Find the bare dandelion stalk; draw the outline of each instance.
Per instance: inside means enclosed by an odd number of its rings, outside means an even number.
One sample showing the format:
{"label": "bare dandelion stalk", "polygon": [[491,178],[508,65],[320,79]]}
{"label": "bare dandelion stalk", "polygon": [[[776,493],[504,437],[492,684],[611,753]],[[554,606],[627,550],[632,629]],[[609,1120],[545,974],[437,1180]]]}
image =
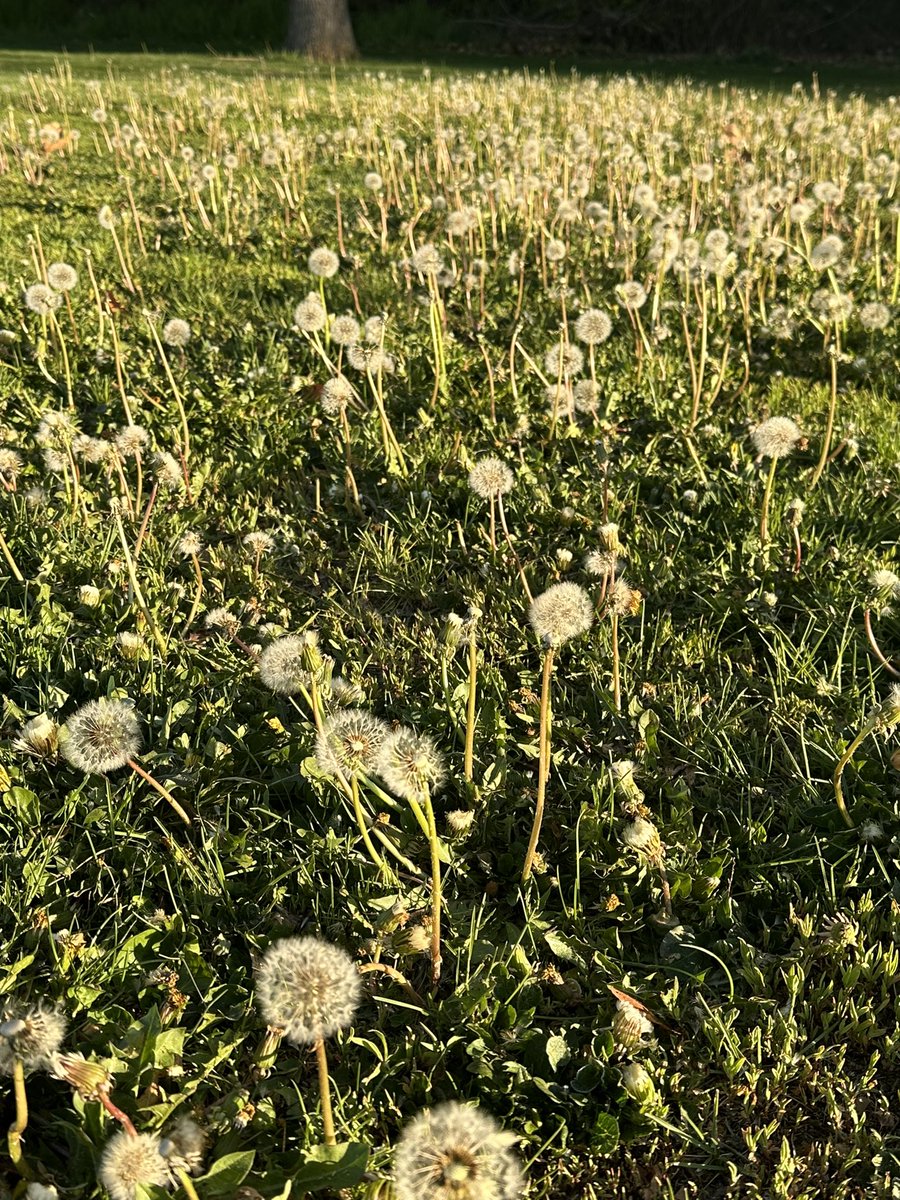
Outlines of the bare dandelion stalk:
{"label": "bare dandelion stalk", "polygon": [[189,458],[190,450],[190,440],[187,416],[180,390],[175,380],[164,345],[160,338],[150,314],[145,311],[144,315],[162,362],[166,376],[175,399],[179,414],[182,432],[182,441],[181,452],[185,461]]}
{"label": "bare dandelion stalk", "polygon": [[4,535],[0,529],[0,549],[16,581],[21,584],[25,584],[25,579],[20,570]]}
{"label": "bare dandelion stalk", "polygon": [[137,578],[135,564],[127,540],[118,508],[113,509],[113,516],[122,549],[124,555],[132,593],[161,653],[165,655],[167,651],[167,645],[165,639],[160,631],[148,606]]}
{"label": "bare dandelion stalk", "polygon": [[531,832],[521,875],[521,882],[526,883],[531,874],[537,849],[543,818],[545,805],[546,785],[549,774],[550,744],[552,714],[550,689],[554,656],[554,649],[551,645],[544,651],[540,705],[539,752],[537,795]]}
{"label": "bare dandelion stalk", "polygon": [[832,441],[837,402],[837,371],[840,352],[840,336],[838,324],[834,323],[832,335],[832,342],[828,349],[830,369],[830,391],[829,406],[826,422],[826,427],[819,459],[809,483],[810,490],[814,489],[819,481],[828,462]]}
{"label": "bare dandelion stalk", "polygon": [[324,1040],[320,1038],[315,1043],[315,1050],[317,1062],[320,1098],[324,1133],[325,1144],[331,1146],[336,1145],[336,1139],[333,1115],[327,1057]]}
{"label": "bare dandelion stalk", "polygon": [[138,763],[134,759],[130,758],[125,762],[133,771],[147,783],[161,796],[165,799],[183,822],[187,825],[191,825],[191,818],[184,809],[168,790]]}
{"label": "bare dandelion stalk", "polygon": [[477,684],[477,619],[480,614],[480,610],[474,610],[470,613],[468,643],[468,687],[464,758],[464,776],[467,782],[471,783],[473,779],[474,740],[476,720]]}
{"label": "bare dandelion stalk", "polygon": [[436,988],[440,979],[442,963],[441,938],[441,918],[442,886],[440,860],[439,841],[430,788],[424,786],[424,804],[427,821],[431,864],[431,979],[432,987]]}

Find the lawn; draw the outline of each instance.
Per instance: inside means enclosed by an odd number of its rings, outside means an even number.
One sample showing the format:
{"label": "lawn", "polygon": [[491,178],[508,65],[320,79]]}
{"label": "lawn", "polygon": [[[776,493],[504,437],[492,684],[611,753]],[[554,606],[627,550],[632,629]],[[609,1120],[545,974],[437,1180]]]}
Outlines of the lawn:
{"label": "lawn", "polygon": [[739,85],[623,75],[363,64],[331,72],[288,60],[0,55],[0,576],[1,1096],[9,1132],[5,1196],[272,1200],[311,1194],[387,1200],[890,1199],[900,1195],[900,823],[900,690],[900,555],[897,314],[900,291],[900,123],[890,75],[792,85],[785,75]]}

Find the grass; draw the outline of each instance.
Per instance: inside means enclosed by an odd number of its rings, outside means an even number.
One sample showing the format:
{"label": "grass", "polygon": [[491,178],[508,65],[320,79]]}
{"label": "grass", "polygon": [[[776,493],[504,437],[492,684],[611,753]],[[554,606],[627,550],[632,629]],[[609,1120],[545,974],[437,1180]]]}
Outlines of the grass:
{"label": "grass", "polygon": [[[0,526],[23,580],[0,578],[4,999],[58,1003],[70,1020],[65,1044],[110,1069],[115,1102],[143,1132],[190,1111],[210,1135],[198,1196],[379,1195],[401,1128],[417,1111],[450,1098],[478,1103],[515,1136],[533,1197],[893,1197],[900,1172],[897,949],[898,781],[885,735],[867,738],[843,776],[854,829],[841,822],[830,781],[837,761],[892,681],[865,640],[871,571],[897,565],[896,331],[825,318],[811,300],[823,279],[802,258],[775,272],[743,243],[748,160],[786,189],[837,179],[846,200],[809,220],[810,245],[832,231],[844,240],[834,288],[896,307],[896,116],[885,102],[807,92],[511,76],[409,68],[305,69],[290,60],[0,56],[4,356],[0,365],[3,438],[25,464],[0,504]],[[250,649],[310,628],[368,709],[430,735],[445,757],[449,778],[435,797],[443,867],[443,976],[432,993],[427,953],[403,954],[431,908],[429,846],[411,811],[363,789],[368,812],[412,866],[387,883],[367,856],[351,809],[316,763],[310,707],[264,688]],[[519,886],[537,790],[541,655],[511,549],[489,544],[488,506],[466,486],[469,466],[491,453],[516,472],[505,507],[516,552],[535,595],[563,578],[600,591],[581,566],[607,519],[618,524],[641,611],[619,622],[623,707],[613,704],[609,619],[556,654],[547,803],[534,878]],[[387,974],[371,972],[354,1026],[328,1044],[339,1151],[323,1147],[314,1055],[283,1044],[273,1053],[253,997],[253,965],[272,940],[302,931],[403,972],[418,1000]],[[295,304],[319,286],[305,265],[314,246],[339,247],[335,188],[341,196],[342,266],[322,287],[330,313],[387,314],[384,404],[409,468],[389,464],[366,375],[348,370],[363,403],[348,410],[361,513],[349,502],[340,429],[318,402],[329,373],[313,340],[291,326]],[[614,290],[627,277],[655,286],[654,221],[634,205],[634,186],[652,181],[663,212],[691,209],[690,163],[715,162],[716,185],[697,193],[696,237],[721,226],[738,252],[737,270],[709,283],[707,374],[694,388],[681,311],[698,367],[704,303],[670,271],[644,348]],[[24,721],[44,712],[61,722],[88,699],[133,698],[145,736],[141,764],[195,815],[189,829],[133,771],[84,776],[56,755],[23,755],[14,743]],[[98,1157],[116,1126],[101,1105],[41,1070],[29,1076],[25,1158],[72,1197],[95,1193]],[[541,379],[513,342],[539,367],[560,336],[564,303],[569,336],[580,306],[609,309],[614,335],[597,348],[598,411],[551,414]],[[135,459],[98,464],[47,464],[34,437],[40,416],[67,408],[65,345],[80,430],[106,440],[133,415],[149,432],[139,506]],[[142,613],[110,508],[118,504],[131,557],[155,473],[151,452],[185,449],[173,379],[191,431],[187,484],[159,491],[135,566]],[[770,414],[793,417],[805,438],[777,467],[767,547],[757,532],[767,465],[755,462],[749,431]],[[473,781],[463,778],[469,661],[444,643],[446,617],[479,607]],[[72,262],[80,281],[51,322],[22,306],[22,291],[43,273],[42,260]],[[622,828],[639,813],[659,827],[673,915],[665,914],[658,863],[626,846]],[[834,455],[812,491],[830,395],[826,340],[841,337]],[[440,291],[401,261],[428,241],[469,280]],[[656,1020],[637,1045],[623,1043],[613,988],[643,1003]],[[193,336],[164,371],[145,313],[159,330],[173,316],[189,321]],[[471,231],[448,242],[433,196],[481,211]],[[783,202],[766,213],[764,230],[809,253]],[[202,536],[200,613],[188,624],[197,578],[178,542],[188,530]],[[516,187],[532,176],[530,206],[478,184],[483,173]],[[110,204],[135,291],[96,212]],[[653,1094],[631,1095],[623,1080],[629,1061],[650,1073]],[[888,659],[900,632],[888,610],[874,624]],[[786,505],[804,499],[799,570]],[[204,618],[221,605],[236,615],[238,641]],[[580,221],[560,224],[556,188],[576,200]],[[615,781],[612,763],[634,760],[637,793]],[[256,530],[273,538],[258,564],[242,540]],[[786,308],[792,336],[774,337],[773,305]],[[452,811],[474,813],[468,834],[452,836]],[[863,176],[881,189],[869,205],[852,188]],[[364,172],[383,175],[384,218]],[[546,262],[552,237],[567,243],[563,262]],[[721,140],[729,120],[742,130],[735,150]],[[610,217],[585,218],[587,201],[613,209]],[[510,251],[524,253],[523,275],[507,272]],[[123,654],[122,632],[143,640]]]}

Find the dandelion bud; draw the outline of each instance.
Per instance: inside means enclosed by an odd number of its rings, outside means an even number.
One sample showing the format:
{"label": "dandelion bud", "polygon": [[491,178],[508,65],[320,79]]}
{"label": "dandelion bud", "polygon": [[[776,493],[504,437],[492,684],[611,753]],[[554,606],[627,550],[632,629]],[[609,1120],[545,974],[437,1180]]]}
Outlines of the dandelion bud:
{"label": "dandelion bud", "polygon": [[45,1006],[42,1002],[29,1008],[5,1007],[0,1014],[0,1074],[12,1074],[16,1061],[21,1061],[26,1071],[48,1067],[52,1059],[58,1052],[67,1027],[67,1019],[61,1011],[53,1007]]}
{"label": "dandelion bud", "polygon": [[15,748],[19,751],[39,757],[54,757],[58,751],[59,735],[59,726],[46,714],[40,714],[27,722],[20,730],[14,742]]}
{"label": "dandelion bud", "polygon": [[88,1060],[78,1053],[55,1055],[51,1061],[51,1073],[57,1078],[68,1082],[84,1100],[97,1100],[103,1094],[108,1093],[112,1083],[112,1073],[100,1063]]}
{"label": "dandelion bud", "polygon": [[124,1131],[116,1134],[108,1141],[101,1157],[98,1173],[100,1181],[114,1200],[136,1200],[149,1187],[167,1187],[171,1181],[171,1175],[167,1164],[160,1152],[160,1139],[150,1134],[133,1135]]}
{"label": "dandelion bud", "polygon": [[625,1091],[635,1100],[642,1104],[646,1103],[655,1097],[655,1086],[648,1072],[638,1063],[629,1063],[622,1070],[622,1081]]}
{"label": "dandelion bud", "polygon": [[611,554],[619,554],[622,548],[619,536],[619,526],[611,522],[603,525],[598,529],[598,536],[602,548]]}
{"label": "dandelion bud", "polygon": [[284,1031],[284,1035],[297,1045],[313,1044],[350,1025],[362,997],[361,981],[354,962],[344,950],[314,937],[295,937],[279,940],[269,947],[256,970],[257,1001],[268,1025]]}
{"label": "dandelion bud", "polygon": [[555,552],[555,556],[558,564],[561,570],[567,569],[571,564],[573,560],[573,553],[565,547],[558,547]]}
{"label": "dandelion bud", "polygon": [[455,837],[464,837],[470,832],[475,815],[473,811],[469,810],[454,810],[447,813],[446,818],[448,828],[451,835]]}
{"label": "dandelion bud", "polygon": [[145,656],[147,648],[144,638],[139,634],[128,631],[118,633],[116,640],[117,647],[123,658],[129,661],[139,661]]}
{"label": "dandelion bud", "polygon": [[801,523],[806,507],[805,502],[798,498],[793,498],[787,505],[785,509],[785,514],[791,526],[797,528]]}
{"label": "dandelion bud", "polygon": [[93,585],[81,585],[78,590],[78,594],[79,602],[84,606],[93,608],[99,604],[101,596],[100,589]]}
{"label": "dandelion bud", "polygon": [[641,817],[637,817],[634,821],[625,825],[621,832],[622,841],[627,848],[645,855],[649,858],[657,858],[661,853],[661,841],[658,830],[652,822]]}
{"label": "dandelion bud", "polygon": [[631,1052],[641,1045],[643,1036],[652,1032],[652,1024],[644,1014],[630,1003],[623,1001],[618,1001],[617,1008],[612,1021],[612,1032],[616,1043],[619,1048],[627,1052]]}
{"label": "dandelion bud", "polygon": [[403,1130],[394,1155],[394,1181],[397,1200],[520,1200],[526,1183],[519,1162],[510,1149],[517,1139],[501,1129],[491,1117],[477,1109],[451,1102],[423,1112]]}

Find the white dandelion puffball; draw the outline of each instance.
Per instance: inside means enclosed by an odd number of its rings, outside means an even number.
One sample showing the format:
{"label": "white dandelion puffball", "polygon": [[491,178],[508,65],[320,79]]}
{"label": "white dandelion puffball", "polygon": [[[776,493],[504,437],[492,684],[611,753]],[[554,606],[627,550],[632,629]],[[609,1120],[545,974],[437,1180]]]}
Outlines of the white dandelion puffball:
{"label": "white dandelion puffball", "polygon": [[511,1149],[516,1136],[505,1132],[491,1117],[475,1108],[451,1102],[420,1113],[402,1132],[394,1156],[394,1178],[397,1200],[521,1200],[526,1182],[521,1167]]}
{"label": "white dandelion puffball", "polygon": [[362,985],[355,963],[344,950],[315,937],[302,936],[281,939],[268,948],[255,972],[257,998],[262,1015],[269,1026],[283,1030],[287,1039],[299,1045],[312,1044],[329,1037],[351,1024],[362,997]]}
{"label": "white dandelion puffball", "polygon": [[545,647],[558,647],[589,630],[593,622],[594,610],[590,596],[581,586],[570,582],[561,582],[534,598],[529,609],[529,619],[535,632]]}
{"label": "white dandelion puffball", "polygon": [[83,705],[68,720],[60,731],[60,752],[71,765],[88,774],[104,774],[122,767],[140,752],[142,741],[138,717],[130,701],[111,700],[103,698]]}

